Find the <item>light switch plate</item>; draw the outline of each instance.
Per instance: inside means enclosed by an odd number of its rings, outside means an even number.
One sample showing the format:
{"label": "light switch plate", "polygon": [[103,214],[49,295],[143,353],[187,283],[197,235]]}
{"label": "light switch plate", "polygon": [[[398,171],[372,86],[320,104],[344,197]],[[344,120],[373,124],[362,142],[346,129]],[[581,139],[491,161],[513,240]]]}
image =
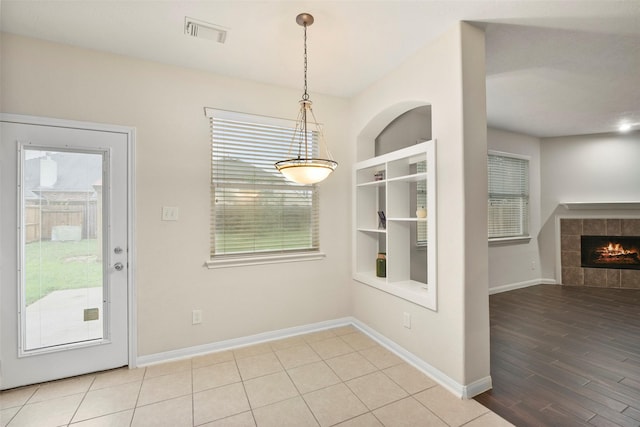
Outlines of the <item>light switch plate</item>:
{"label": "light switch plate", "polygon": [[202,310],[197,309],[192,311],[192,325],[201,324],[203,320],[203,315]]}
{"label": "light switch plate", "polygon": [[411,329],[411,314],[406,312],[404,312],[403,315],[403,326],[408,329]]}
{"label": "light switch plate", "polygon": [[178,207],[167,206],[163,206],[162,209],[162,220],[165,221],[178,221],[179,211]]}

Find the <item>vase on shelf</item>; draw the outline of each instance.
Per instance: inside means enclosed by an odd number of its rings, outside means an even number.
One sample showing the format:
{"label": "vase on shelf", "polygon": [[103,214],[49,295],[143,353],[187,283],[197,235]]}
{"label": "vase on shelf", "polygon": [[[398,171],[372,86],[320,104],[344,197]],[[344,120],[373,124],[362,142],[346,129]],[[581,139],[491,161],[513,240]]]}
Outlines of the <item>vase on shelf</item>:
{"label": "vase on shelf", "polygon": [[386,253],[382,252],[381,252],[377,254],[376,265],[376,276],[378,277],[385,278],[386,276]]}

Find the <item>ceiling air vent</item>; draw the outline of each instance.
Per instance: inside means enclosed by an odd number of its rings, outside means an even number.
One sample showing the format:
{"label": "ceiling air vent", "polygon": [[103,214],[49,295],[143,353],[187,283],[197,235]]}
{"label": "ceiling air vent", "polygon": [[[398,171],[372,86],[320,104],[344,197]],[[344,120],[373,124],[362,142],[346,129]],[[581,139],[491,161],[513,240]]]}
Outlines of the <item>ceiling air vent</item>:
{"label": "ceiling air vent", "polygon": [[187,17],[185,17],[185,26],[184,28],[185,34],[193,37],[216,41],[219,43],[225,43],[227,35],[227,29],[217,25]]}

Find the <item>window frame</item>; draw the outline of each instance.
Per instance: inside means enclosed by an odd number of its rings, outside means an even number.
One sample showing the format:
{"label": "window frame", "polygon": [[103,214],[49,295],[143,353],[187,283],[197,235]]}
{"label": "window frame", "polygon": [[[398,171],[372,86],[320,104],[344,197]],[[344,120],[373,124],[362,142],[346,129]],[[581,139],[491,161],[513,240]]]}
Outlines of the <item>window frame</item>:
{"label": "window frame", "polygon": [[[317,235],[311,239],[317,241],[317,247],[287,250],[259,251],[240,253],[214,255],[215,224],[214,201],[214,187],[216,178],[214,168],[215,161],[213,156],[214,144],[212,128],[209,132],[210,161],[211,169],[209,176],[210,182],[210,215],[209,228],[210,232],[209,249],[210,253],[205,265],[209,268],[219,268],[249,265],[256,265],[277,263],[306,261],[323,259],[327,256],[320,250],[320,207],[317,184],[303,185],[290,183],[291,187],[300,188],[309,187],[316,193],[313,199],[312,209],[316,215],[316,225]],[[205,107],[204,112],[211,126],[213,117],[225,120],[235,120],[253,124],[281,127],[295,129],[295,121],[291,120],[261,115],[231,111]],[[288,181],[282,181],[288,185]],[[287,140],[287,144],[292,143]],[[270,186],[265,184],[265,188]]]}
{"label": "window frame", "polygon": [[[526,199],[527,203],[526,212],[526,229],[523,234],[514,236],[508,235],[492,237],[487,236],[489,245],[493,246],[496,245],[515,244],[520,243],[528,243],[531,239],[530,231],[531,221],[531,196],[530,192],[531,180],[531,156],[513,153],[494,150],[488,150],[487,159],[487,182],[489,183],[489,160],[490,156],[494,156],[515,159],[522,160],[527,162],[527,178]],[[488,198],[487,210],[489,210],[489,206],[492,199],[491,197],[489,184],[487,198]],[[488,213],[488,222],[491,216]],[[489,232],[489,223],[487,223],[488,230]],[[521,215],[520,219],[522,222],[523,218]]]}
{"label": "window frame", "polygon": [[[428,187],[426,179],[417,181],[416,186],[416,210],[422,208],[427,210],[428,194],[427,196]],[[416,224],[416,248],[426,250],[428,247],[428,229],[426,221],[418,221]],[[427,173],[427,160],[416,162],[416,173]]]}

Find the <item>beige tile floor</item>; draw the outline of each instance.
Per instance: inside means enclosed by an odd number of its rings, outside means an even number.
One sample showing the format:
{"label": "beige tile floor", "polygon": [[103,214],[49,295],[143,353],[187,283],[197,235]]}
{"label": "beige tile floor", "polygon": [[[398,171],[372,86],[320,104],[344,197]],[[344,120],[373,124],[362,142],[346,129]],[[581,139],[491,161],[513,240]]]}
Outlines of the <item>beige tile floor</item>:
{"label": "beige tile floor", "polygon": [[118,369],[10,390],[0,394],[1,426],[55,427],[60,426],[94,427],[143,426],[208,426],[212,427],[269,426],[285,427],[328,426],[358,427],[363,426],[442,426],[499,427],[512,425],[473,400],[460,400],[427,377],[353,327],[347,326],[295,337],[138,369]]}

